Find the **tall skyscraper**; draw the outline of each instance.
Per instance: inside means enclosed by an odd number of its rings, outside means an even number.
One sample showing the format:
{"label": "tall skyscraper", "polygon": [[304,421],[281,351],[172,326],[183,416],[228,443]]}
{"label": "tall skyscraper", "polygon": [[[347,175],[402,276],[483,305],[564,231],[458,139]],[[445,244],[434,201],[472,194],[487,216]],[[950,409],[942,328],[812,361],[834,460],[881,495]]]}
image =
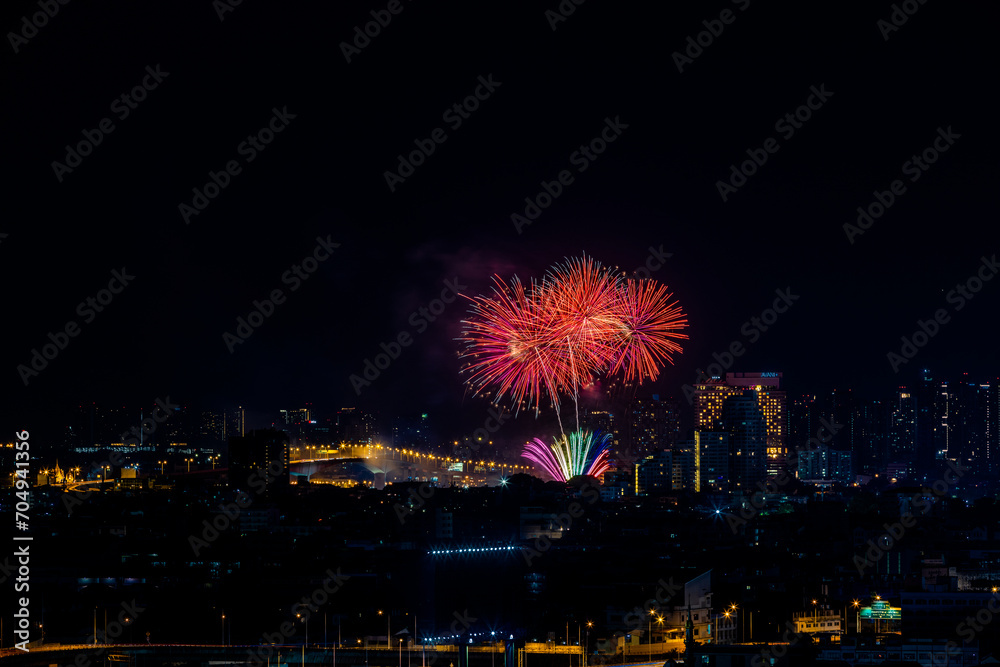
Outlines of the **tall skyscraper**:
{"label": "tall skyscraper", "polygon": [[788,402],[788,442],[792,448],[805,446],[811,438],[815,437],[820,425],[819,416],[819,406],[815,395],[801,395]]}
{"label": "tall skyscraper", "polygon": [[913,392],[906,387],[900,387],[896,391],[893,399],[889,435],[889,463],[896,464],[907,463],[907,474],[915,474],[916,449],[917,439],[917,399]]}
{"label": "tall skyscraper", "polygon": [[680,442],[674,451],[675,477],[681,478],[683,487],[699,492],[715,492],[728,490],[730,483],[730,437],[728,433],[720,431],[701,431],[695,430],[691,440]]}
{"label": "tall skyscraper", "polygon": [[987,441],[987,448],[988,474],[995,475],[1000,473],[1000,378],[994,378],[987,383],[988,387],[985,392]]}
{"label": "tall skyscraper", "polygon": [[672,398],[661,400],[657,394],[647,398],[633,398],[626,412],[626,437],[629,448],[635,453],[644,456],[661,449],[669,448],[678,442],[680,431],[678,402]]}
{"label": "tall skyscraper", "polygon": [[780,387],[782,373],[778,372],[762,373],[727,373],[725,380],[713,380],[695,385],[695,430],[725,430],[721,425],[724,404],[729,397],[744,395],[744,390],[754,390],[766,431],[765,446],[766,459],[764,464],[767,475],[777,475],[788,463],[788,416],[786,394]]}
{"label": "tall skyscraper", "polygon": [[974,471],[985,472],[987,457],[986,437],[987,427],[987,415],[986,402],[987,398],[981,388],[980,384],[970,380],[967,373],[963,373],[962,377],[952,384],[949,421],[950,428],[948,458],[959,461],[970,466]]}
{"label": "tall skyscraper", "polygon": [[[856,402],[855,435],[855,443],[852,451],[857,472],[870,475],[885,474],[889,461],[890,405],[881,398]],[[844,450],[843,446],[834,448]]]}
{"label": "tall skyscraper", "polygon": [[767,440],[767,430],[765,417],[760,407],[758,392],[748,388],[740,395],[728,397],[725,401],[722,412],[722,427],[730,436],[730,448],[729,465],[730,488],[735,491],[745,491],[766,478],[767,474],[766,456]]}

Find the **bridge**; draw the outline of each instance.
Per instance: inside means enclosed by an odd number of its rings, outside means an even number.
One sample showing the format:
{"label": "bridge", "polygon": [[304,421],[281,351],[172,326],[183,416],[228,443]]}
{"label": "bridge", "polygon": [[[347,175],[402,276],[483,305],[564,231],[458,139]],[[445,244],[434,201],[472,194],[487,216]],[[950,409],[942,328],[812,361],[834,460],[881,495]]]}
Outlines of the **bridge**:
{"label": "bridge", "polygon": [[478,486],[501,484],[503,479],[517,473],[531,473],[531,466],[505,463],[486,459],[462,458],[423,453],[413,449],[392,447],[376,444],[342,444],[337,447],[308,446],[292,447],[292,454],[298,456],[290,461],[290,471],[293,476],[305,477],[314,483],[352,484],[356,482],[367,483],[382,489],[386,483],[413,481],[435,481],[439,483]]}

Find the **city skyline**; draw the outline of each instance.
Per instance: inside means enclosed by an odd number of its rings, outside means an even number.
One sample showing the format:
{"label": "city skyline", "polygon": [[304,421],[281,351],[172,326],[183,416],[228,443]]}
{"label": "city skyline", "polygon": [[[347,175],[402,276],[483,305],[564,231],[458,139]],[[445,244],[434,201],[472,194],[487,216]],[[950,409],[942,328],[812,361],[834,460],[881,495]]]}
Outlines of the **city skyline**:
{"label": "city skyline", "polygon": [[6,289],[0,424],[0,514],[7,527],[0,555],[0,667],[207,667],[212,664],[384,667],[663,667],[699,665],[990,664],[1000,659],[1000,347],[996,343],[998,134],[992,80],[1000,7],[906,0],[826,5],[721,0],[716,4],[559,1],[481,5],[384,0],[275,5],[229,0],[188,4],[14,0],[3,11],[7,199],[0,231],[0,274]]}

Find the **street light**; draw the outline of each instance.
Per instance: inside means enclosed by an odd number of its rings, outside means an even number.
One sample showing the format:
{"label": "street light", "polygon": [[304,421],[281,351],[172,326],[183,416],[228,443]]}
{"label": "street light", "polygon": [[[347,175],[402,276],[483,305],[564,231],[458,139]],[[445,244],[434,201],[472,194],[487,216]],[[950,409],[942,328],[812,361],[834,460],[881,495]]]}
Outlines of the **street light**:
{"label": "street light", "polygon": [[222,645],[225,646],[225,618],[224,610],[221,616],[222,632]]}
{"label": "street light", "polygon": [[302,619],[302,614],[297,612],[296,617],[301,619],[305,626],[305,644],[308,644],[308,618]]}
{"label": "street light", "polygon": [[651,609],[650,612],[649,626],[648,647],[648,656],[652,657],[651,656],[651,642],[652,638],[651,631],[651,626],[653,618],[655,611]]}
{"label": "street light", "polygon": [[[387,620],[387,648],[391,649],[391,619],[389,614],[387,612],[386,616]],[[378,610],[378,616],[383,614],[382,610]]]}

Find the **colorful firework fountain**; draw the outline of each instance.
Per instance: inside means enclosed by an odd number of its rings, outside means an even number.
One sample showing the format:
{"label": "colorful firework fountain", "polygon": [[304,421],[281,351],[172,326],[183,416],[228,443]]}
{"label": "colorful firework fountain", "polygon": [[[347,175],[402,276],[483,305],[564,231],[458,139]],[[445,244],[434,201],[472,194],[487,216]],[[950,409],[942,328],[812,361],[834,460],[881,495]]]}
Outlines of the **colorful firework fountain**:
{"label": "colorful firework fountain", "polygon": [[522,456],[540,466],[554,480],[564,482],[575,476],[582,475],[599,476],[608,469],[611,440],[610,434],[600,433],[592,433],[586,430],[579,430],[555,439],[554,444],[548,445],[541,439],[537,438],[526,446]]}
{"label": "colorful firework fountain", "polygon": [[[666,287],[652,280],[629,277],[608,269],[586,255],[552,267],[541,282],[532,282],[527,288],[515,277],[508,283],[494,275],[493,295],[472,297],[471,317],[464,321],[462,358],[466,360],[467,382],[477,394],[491,387],[497,391],[496,401],[509,394],[517,413],[522,405],[534,406],[537,417],[546,395],[555,410],[561,434],[550,447],[538,439],[526,447],[524,455],[561,482],[580,474],[598,475],[606,469],[610,437],[579,430],[579,389],[591,385],[600,376],[622,375],[627,383],[656,379],[664,362],[673,363],[672,354],[683,352],[676,340],[688,338],[678,330],[688,326],[685,315]],[[577,430],[566,436],[560,411],[560,394],[572,396],[576,413]]]}

